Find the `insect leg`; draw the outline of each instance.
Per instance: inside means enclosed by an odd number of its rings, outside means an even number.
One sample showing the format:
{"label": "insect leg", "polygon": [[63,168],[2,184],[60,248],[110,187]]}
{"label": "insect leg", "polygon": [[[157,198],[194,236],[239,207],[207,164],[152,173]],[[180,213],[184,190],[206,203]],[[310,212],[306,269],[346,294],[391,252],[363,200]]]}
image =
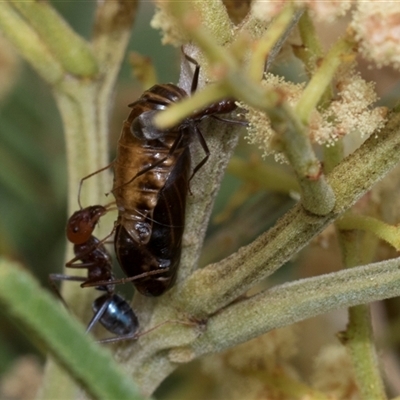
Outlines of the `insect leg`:
{"label": "insect leg", "polygon": [[69,308],[67,304],[62,296],[60,291],[55,282],[60,281],[72,281],[83,282],[87,279],[84,277],[76,276],[72,276],[61,274],[50,274],[48,277],[49,282],[50,286],[55,294],[64,305],[67,310],[69,310]]}
{"label": "insect leg", "polygon": [[156,270],[144,272],[144,273],[129,277],[122,278],[114,280],[108,280],[92,282],[86,282],[80,286],[82,287],[87,287],[100,286],[113,285],[122,284],[143,278],[150,276],[157,275],[167,272],[170,268],[164,268],[162,269]]}
{"label": "insect leg", "polygon": [[192,180],[195,175],[199,170],[207,161],[210,155],[210,151],[206,142],[201,132],[198,128],[199,127],[195,126],[194,129],[200,143],[206,155],[205,156],[197,165],[194,169],[190,178],[189,177],[189,182]]}
{"label": "insect leg", "polygon": [[114,161],[106,166],[86,176],[80,180],[80,182],[78,192],[78,204],[81,209],[83,208],[80,201],[81,191],[84,180],[85,180],[105,170],[109,168],[113,165]]}
{"label": "insect leg", "polygon": [[103,304],[100,308],[93,316],[86,329],[86,333],[88,333],[99,320],[101,319],[108,307],[111,302],[112,298],[110,295],[109,297]]}
{"label": "insect leg", "polygon": [[119,341],[130,340],[135,340],[142,336],[146,335],[152,331],[157,329],[165,324],[174,323],[191,326],[196,325],[194,324],[195,323],[176,320],[169,320],[162,322],[145,331],[138,333],[123,335],[116,337],[108,338],[97,341],[97,343],[104,344],[110,343],[114,343]]}
{"label": "insect leg", "polygon": [[75,262],[86,256],[92,252],[103,244],[108,243],[107,240],[109,237],[113,235],[116,229],[117,223],[115,223],[113,228],[111,232],[105,237],[95,245],[80,253],[66,263],[65,266],[69,268],[87,268],[88,266],[90,267],[91,265],[86,264],[86,267],[82,266],[85,264],[75,264]]}
{"label": "insect leg", "polygon": [[182,46],[182,48],[181,49],[184,56],[188,61],[195,65],[195,70],[193,74],[193,77],[191,85],[191,94],[195,93],[197,89],[198,83],[199,78],[200,66],[197,61],[185,53]]}

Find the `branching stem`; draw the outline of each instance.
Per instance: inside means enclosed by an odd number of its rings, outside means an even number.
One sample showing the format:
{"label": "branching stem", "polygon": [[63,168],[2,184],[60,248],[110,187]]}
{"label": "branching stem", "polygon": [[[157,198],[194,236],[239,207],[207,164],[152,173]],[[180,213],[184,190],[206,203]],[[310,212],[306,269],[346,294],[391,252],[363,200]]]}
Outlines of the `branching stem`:
{"label": "branching stem", "polygon": [[[361,397],[366,399],[370,397],[376,399],[385,400],[387,399],[381,375],[379,369],[378,359],[374,343],[371,317],[369,304],[360,304],[349,308],[349,321],[346,331],[340,334],[340,339],[347,348],[349,352],[359,389],[361,393]],[[360,262],[360,252],[357,231],[343,231],[339,229],[339,237],[343,254],[343,259],[345,267],[353,271]],[[365,303],[373,301],[372,299],[366,299]]]}

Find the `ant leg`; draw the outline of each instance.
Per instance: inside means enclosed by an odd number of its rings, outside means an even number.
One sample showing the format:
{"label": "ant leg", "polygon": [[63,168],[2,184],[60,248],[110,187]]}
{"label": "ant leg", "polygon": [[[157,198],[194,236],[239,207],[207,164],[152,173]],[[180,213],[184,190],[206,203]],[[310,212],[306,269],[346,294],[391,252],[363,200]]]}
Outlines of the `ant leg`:
{"label": "ant leg", "polygon": [[130,340],[137,340],[138,338],[147,334],[154,330],[155,330],[162,326],[166,324],[173,323],[181,324],[191,326],[195,325],[194,323],[181,321],[177,320],[168,320],[154,326],[154,327],[150,328],[144,332],[131,334],[108,338],[97,341],[97,343],[104,344],[113,343],[121,341]]}
{"label": "ant leg", "polygon": [[88,282],[81,285],[81,287],[105,286],[110,285],[124,284],[128,282],[132,282],[132,281],[150,276],[157,275],[167,272],[170,268],[163,268],[165,269],[156,270],[145,272],[144,273],[129,277],[113,280],[108,280],[92,282]]}
{"label": "ant leg", "polygon": [[55,282],[60,281],[72,281],[83,282],[87,279],[86,278],[77,276],[72,276],[60,274],[49,274],[48,279],[50,286],[55,294],[64,305],[67,310],[69,310],[69,308],[67,304],[62,296],[60,291]]}
{"label": "ant leg", "polygon": [[78,276],[74,276],[59,274],[50,274],[49,277],[50,283],[51,281],[54,285],[54,282],[59,281],[74,281],[81,282],[79,281],[84,281],[87,279],[84,277]]}
{"label": "ant leg", "polygon": [[137,339],[138,335],[137,333],[133,333],[135,334],[131,334],[118,336],[102,339],[97,341],[97,343],[102,344],[113,343],[121,341],[133,339]]}
{"label": "ant leg", "polygon": [[99,264],[95,261],[91,262],[79,263],[75,263],[75,260],[74,263],[69,264],[67,265],[66,263],[66,267],[73,269],[92,269],[90,268],[95,267]]}
{"label": "ant leg", "polygon": [[108,307],[111,302],[112,298],[110,295],[109,298],[104,302],[100,308],[93,316],[86,329],[86,333],[88,333],[99,320],[101,319]]}
{"label": "ant leg", "polygon": [[79,186],[78,193],[78,204],[81,210],[82,208],[83,210],[80,199],[81,195],[81,191],[83,184],[84,181],[89,178],[105,170],[110,168],[113,165],[114,161],[106,166],[88,175],[81,179]]}
{"label": "ant leg", "polygon": [[[66,267],[71,268],[87,268],[87,266],[91,266],[94,264],[74,264],[75,262],[80,260],[83,257],[89,254],[99,247],[101,245],[107,243],[107,239],[114,234],[117,224],[115,224],[111,232],[94,246],[89,248],[83,252],[80,253],[74,257],[65,264]],[[86,265],[86,267],[84,266],[82,265]]]}

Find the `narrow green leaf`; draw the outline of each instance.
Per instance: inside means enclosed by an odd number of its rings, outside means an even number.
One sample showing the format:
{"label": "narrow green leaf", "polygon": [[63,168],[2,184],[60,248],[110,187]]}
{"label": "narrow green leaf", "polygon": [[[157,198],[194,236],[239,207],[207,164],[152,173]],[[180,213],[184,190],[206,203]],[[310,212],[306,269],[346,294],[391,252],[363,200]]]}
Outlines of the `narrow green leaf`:
{"label": "narrow green leaf", "polygon": [[138,400],[145,399],[139,393],[130,377],[124,375],[107,350],[102,348],[87,335],[77,321],[70,318],[66,310],[48,293],[40,288],[36,280],[25,271],[20,264],[0,258],[0,301],[5,312],[28,332],[34,343],[41,342],[52,355],[71,375],[78,382],[96,399],[121,399]]}

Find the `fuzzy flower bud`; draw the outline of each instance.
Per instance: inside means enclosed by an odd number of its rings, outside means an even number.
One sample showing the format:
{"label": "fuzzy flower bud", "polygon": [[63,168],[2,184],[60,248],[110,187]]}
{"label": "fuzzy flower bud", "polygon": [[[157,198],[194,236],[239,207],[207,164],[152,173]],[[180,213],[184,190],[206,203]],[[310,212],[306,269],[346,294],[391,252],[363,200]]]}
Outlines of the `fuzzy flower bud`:
{"label": "fuzzy flower bud", "polygon": [[157,6],[156,11],[150,23],[152,28],[161,30],[163,36],[162,41],[163,44],[170,44],[178,47],[187,42],[188,42],[189,38],[187,34],[183,31],[173,15],[169,12],[169,2],[156,1]]}
{"label": "fuzzy flower bud", "polygon": [[[373,83],[365,81],[351,68],[339,75],[336,81],[336,87],[337,91],[335,97],[325,109],[313,111],[309,122],[308,131],[311,142],[315,144],[330,146],[335,144],[338,139],[346,135],[356,132],[363,138],[383,128],[386,116],[386,109],[382,107],[372,108],[377,99]],[[249,124],[247,137],[250,143],[259,145],[265,156],[274,154],[276,161],[281,162],[286,161],[280,145],[279,135],[272,128],[268,116],[261,110],[249,109],[247,117]],[[304,84],[295,84],[286,81],[282,78],[268,73],[261,84],[268,90],[278,91],[281,96],[290,106],[295,107],[304,90]]]}
{"label": "fuzzy flower bud", "polygon": [[400,68],[400,2],[370,2],[359,2],[357,8],[353,16],[352,27],[356,33],[356,38],[359,42],[360,50],[366,58],[374,62],[379,66],[392,66],[399,70]]}
{"label": "fuzzy flower bud", "polygon": [[273,1],[257,0],[252,3],[252,14],[257,18],[268,21],[274,17],[280,12],[281,12],[285,5],[292,4],[298,7],[307,7],[313,17],[320,21],[325,21],[332,22],[338,17],[343,16],[350,7],[353,0],[326,0],[322,1],[318,0],[279,0]]}

